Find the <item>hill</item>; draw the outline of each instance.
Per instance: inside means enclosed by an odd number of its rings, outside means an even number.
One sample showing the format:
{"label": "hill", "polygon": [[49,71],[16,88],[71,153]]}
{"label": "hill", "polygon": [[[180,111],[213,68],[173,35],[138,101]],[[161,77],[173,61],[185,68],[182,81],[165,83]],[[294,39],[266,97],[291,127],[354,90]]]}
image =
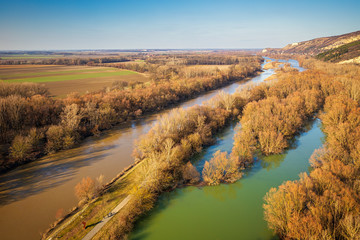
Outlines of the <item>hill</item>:
{"label": "hill", "polygon": [[263,53],[286,54],[297,54],[308,55],[316,57],[321,60],[326,61],[334,62],[343,63],[355,62],[360,63],[360,31],[354,32],[336,36],[324,37],[314,39],[306,41],[289,44],[283,48],[279,49],[275,49],[269,48],[263,50]]}

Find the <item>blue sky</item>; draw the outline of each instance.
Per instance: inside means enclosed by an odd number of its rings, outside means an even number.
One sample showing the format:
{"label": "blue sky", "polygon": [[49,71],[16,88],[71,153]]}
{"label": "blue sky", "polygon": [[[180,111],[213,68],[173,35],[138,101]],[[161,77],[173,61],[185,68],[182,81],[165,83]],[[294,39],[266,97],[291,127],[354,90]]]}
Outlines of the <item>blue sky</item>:
{"label": "blue sky", "polygon": [[284,1],[270,0],[252,0],[244,1],[222,0],[190,1],[186,0],[176,1],[114,0],[97,1],[89,0],[50,0],[46,1],[16,0],[6,1],[0,0],[0,50],[36,50],[75,49],[131,49],[154,48],[249,48],[282,47],[289,43],[325,36],[336,35],[360,30],[360,0],[325,1],[321,0]]}

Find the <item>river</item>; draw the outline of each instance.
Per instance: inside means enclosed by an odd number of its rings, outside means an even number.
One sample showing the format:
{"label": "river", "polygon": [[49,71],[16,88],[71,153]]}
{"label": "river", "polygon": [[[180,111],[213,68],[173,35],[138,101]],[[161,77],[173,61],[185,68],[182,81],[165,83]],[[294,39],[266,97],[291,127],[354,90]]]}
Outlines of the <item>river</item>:
{"label": "river", "polygon": [[[105,182],[109,181],[126,167],[133,163],[132,152],[134,145],[134,141],[147,132],[158,118],[170,111],[169,109],[116,127],[108,131],[103,132],[100,137],[89,137],[75,148],[44,157],[36,161],[22,166],[0,176],[0,227],[1,239],[9,240],[26,239],[39,239],[40,233],[46,230],[52,222],[56,220],[55,216],[57,211],[62,209],[66,212],[77,204],[77,200],[74,194],[74,186],[84,177],[89,176],[95,178],[101,174],[105,176]],[[203,102],[213,97],[221,90],[228,93],[234,93],[238,87],[244,83],[239,82],[227,86],[221,89],[215,90],[185,102],[177,106],[186,108]],[[274,69],[269,69],[247,82],[259,83],[274,73]],[[293,67],[299,68],[297,61],[289,60]]]}

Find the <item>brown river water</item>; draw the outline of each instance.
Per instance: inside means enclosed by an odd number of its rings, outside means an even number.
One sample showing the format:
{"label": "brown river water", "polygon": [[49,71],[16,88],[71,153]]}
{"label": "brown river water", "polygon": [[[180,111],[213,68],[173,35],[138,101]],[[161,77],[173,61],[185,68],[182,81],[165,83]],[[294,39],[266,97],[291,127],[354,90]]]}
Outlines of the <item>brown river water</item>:
{"label": "brown river water", "polygon": [[[44,157],[34,162],[27,164],[0,176],[0,239],[4,240],[23,239],[40,239],[40,233],[45,231],[55,219],[56,212],[62,208],[66,214],[78,202],[74,194],[74,186],[84,177],[89,176],[95,178],[101,174],[105,176],[105,182],[109,181],[126,167],[133,163],[132,153],[135,140],[148,131],[157,119],[171,110],[169,109],[116,127],[108,131],[103,132],[100,137],[89,137],[76,148]],[[177,106],[186,108],[203,102],[213,97],[221,91],[232,93],[243,83],[239,82],[207,93]],[[274,73],[270,68],[247,82],[259,83]],[[293,66],[298,66],[296,61],[292,61]]]}

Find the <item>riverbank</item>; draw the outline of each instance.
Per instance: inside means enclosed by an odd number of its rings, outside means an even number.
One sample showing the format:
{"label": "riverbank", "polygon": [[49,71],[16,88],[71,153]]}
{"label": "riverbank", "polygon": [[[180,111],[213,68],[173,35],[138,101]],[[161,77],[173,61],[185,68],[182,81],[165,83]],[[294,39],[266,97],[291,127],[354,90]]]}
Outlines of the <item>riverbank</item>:
{"label": "riverbank", "polygon": [[[59,238],[61,232],[67,232],[67,228],[73,228],[77,225],[82,224],[83,216],[88,215],[91,210],[91,205],[96,205],[100,198],[108,191],[112,192],[116,197],[113,198],[114,202],[108,202],[108,206],[104,209],[105,214],[108,210],[120,203],[125,199],[124,195],[128,194],[129,191],[126,191],[126,189],[119,189],[119,191],[112,189],[113,185],[118,181],[126,181],[125,178],[131,178],[129,175],[139,166],[140,162],[138,162],[131,165],[125,169],[109,182],[103,186],[100,195],[101,196],[94,199],[88,203],[75,207],[67,214],[63,217],[52,224],[42,235],[42,239],[48,239]],[[87,221],[87,226],[91,226],[92,222]],[[98,217],[96,217],[95,222],[97,221]],[[88,231],[84,234],[81,235],[84,236]],[[103,199],[99,200],[102,201]]]}

